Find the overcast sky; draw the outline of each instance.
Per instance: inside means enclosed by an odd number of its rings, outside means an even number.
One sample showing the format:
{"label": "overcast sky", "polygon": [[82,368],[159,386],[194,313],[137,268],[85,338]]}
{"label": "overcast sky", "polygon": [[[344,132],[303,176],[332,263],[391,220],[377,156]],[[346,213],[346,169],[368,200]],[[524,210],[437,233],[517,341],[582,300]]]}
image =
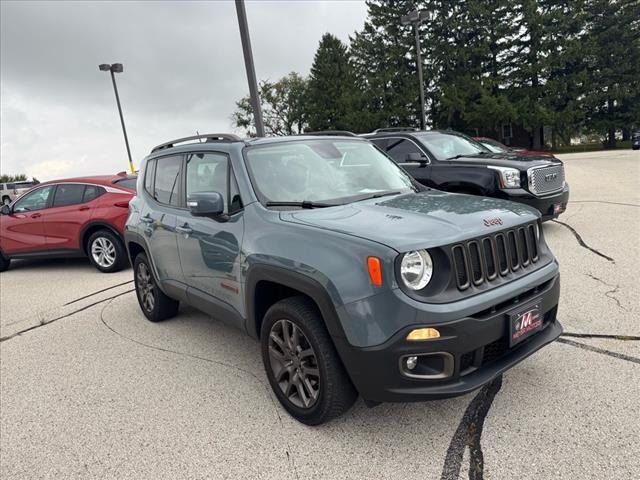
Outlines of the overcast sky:
{"label": "overcast sky", "polygon": [[[168,1],[56,2],[1,2],[0,75],[0,172],[8,174],[23,173],[44,180],[80,175],[113,173],[127,169],[126,153],[109,74],[98,71],[98,63],[124,63],[124,73],[116,75],[135,166],[157,143],[199,132],[233,132],[230,118],[236,100],[248,92],[234,1],[204,2]],[[258,79],[276,79],[292,71],[307,75],[322,33],[330,32],[345,41],[365,24],[366,6],[360,1],[290,1],[247,1],[246,7]]]}

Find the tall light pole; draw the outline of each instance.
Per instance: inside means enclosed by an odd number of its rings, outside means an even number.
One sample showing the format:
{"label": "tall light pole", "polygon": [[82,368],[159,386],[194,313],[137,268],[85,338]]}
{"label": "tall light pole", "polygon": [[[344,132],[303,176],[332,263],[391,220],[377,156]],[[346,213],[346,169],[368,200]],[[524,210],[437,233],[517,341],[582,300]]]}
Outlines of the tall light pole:
{"label": "tall light pole", "polygon": [[244,0],[235,0],[236,7],[239,26],[243,50],[245,64],[249,86],[251,103],[253,111],[257,137],[265,137],[264,127],[258,89],[253,59]]}
{"label": "tall light pole", "polygon": [[424,91],[422,64],[419,31],[419,25],[430,16],[430,12],[424,11],[418,11],[416,10],[402,16],[401,21],[402,25],[408,25],[413,24],[415,32],[416,46],[416,56],[418,76],[420,97],[421,111],[420,126],[421,130],[425,130],[426,121],[426,117]]}
{"label": "tall light pole", "polygon": [[123,73],[123,65],[120,63],[116,63],[112,64],[99,64],[99,71],[106,71],[110,72],[115,95],[118,109],[123,132],[131,173],[134,174],[135,170],[132,160],[127,134],[123,117],[119,96],[115,79],[114,73]]}

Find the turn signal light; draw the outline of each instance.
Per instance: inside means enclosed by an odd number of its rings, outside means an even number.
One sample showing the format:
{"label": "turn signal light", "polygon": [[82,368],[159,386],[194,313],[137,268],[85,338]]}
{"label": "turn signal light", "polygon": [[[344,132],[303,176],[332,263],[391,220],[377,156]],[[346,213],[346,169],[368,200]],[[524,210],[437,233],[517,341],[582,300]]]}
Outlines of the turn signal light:
{"label": "turn signal light", "polygon": [[412,330],[407,336],[406,339],[410,341],[415,341],[428,340],[440,337],[440,333],[437,329],[433,328],[420,328]]}
{"label": "turn signal light", "polygon": [[378,287],[382,286],[383,282],[382,280],[381,263],[379,258],[371,256],[372,257],[368,257],[367,262],[368,270],[372,284]]}

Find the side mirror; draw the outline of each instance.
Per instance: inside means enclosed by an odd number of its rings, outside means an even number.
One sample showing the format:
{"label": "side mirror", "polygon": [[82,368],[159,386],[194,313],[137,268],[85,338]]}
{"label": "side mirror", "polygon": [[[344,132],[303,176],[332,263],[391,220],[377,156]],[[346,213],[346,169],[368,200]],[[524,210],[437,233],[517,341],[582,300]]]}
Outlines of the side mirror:
{"label": "side mirror", "polygon": [[9,215],[11,212],[10,207],[6,204],[1,207],[0,212],[1,215]]}
{"label": "side mirror", "polygon": [[222,195],[218,192],[198,192],[190,195],[187,199],[187,205],[192,215],[198,217],[210,217],[219,220],[224,220],[224,200]]}
{"label": "side mirror", "polygon": [[406,161],[410,162],[414,162],[427,163],[427,158],[423,153],[419,152],[412,152],[407,154],[407,156]]}

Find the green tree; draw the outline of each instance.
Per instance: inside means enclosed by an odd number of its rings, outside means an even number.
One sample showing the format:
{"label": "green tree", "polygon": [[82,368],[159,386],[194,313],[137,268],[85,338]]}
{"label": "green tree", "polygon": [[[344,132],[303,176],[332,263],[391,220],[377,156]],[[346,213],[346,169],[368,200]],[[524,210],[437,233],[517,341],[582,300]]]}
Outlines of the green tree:
{"label": "green tree", "polygon": [[355,83],[354,130],[362,132],[370,131],[377,128],[398,126],[419,127],[420,108],[414,33],[413,27],[400,25],[400,17],[426,3],[409,0],[367,0],[368,17],[362,30],[351,37],[350,53]]}
{"label": "green tree", "polygon": [[25,174],[21,174],[11,175],[3,174],[1,175],[0,176],[0,183],[9,183],[19,181],[27,181],[28,179],[26,175]]}
{"label": "green tree", "polygon": [[586,125],[589,129],[602,135],[608,147],[615,147],[616,139],[616,132],[640,123],[640,109],[639,105],[640,93],[640,4],[634,0],[586,0],[586,7],[585,46],[587,67],[586,90],[582,98]]}
{"label": "green tree", "polygon": [[354,80],[349,62],[349,55],[346,46],[336,37],[326,32],[321,39],[310,70],[305,108],[310,131],[331,130],[349,130],[353,128],[352,120]]}
{"label": "green tree", "polygon": [[[259,92],[266,135],[294,135],[302,132],[307,124],[305,105],[305,100],[307,84],[306,80],[297,73],[293,72],[275,82],[261,81],[259,87]],[[248,136],[255,136],[255,124],[251,102],[248,95],[236,102],[236,110],[232,115],[232,120],[235,127],[246,129]]]}
{"label": "green tree", "polygon": [[506,0],[460,0],[429,1],[427,8],[435,13],[427,26],[427,75],[431,82],[431,93],[432,101],[431,112],[435,127],[451,128],[472,133],[498,129],[501,124],[515,119],[515,112],[506,88],[508,77],[512,68],[510,57],[517,30],[515,19],[516,13],[512,3]]}

